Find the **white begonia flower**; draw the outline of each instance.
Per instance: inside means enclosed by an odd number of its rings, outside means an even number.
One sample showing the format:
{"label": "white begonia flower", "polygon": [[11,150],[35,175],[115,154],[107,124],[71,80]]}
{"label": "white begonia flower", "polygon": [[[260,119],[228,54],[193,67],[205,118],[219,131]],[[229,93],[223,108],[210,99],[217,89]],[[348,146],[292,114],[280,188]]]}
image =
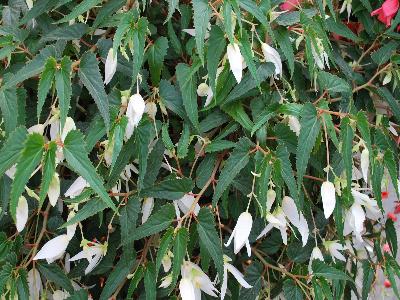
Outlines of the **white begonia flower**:
{"label": "white begonia flower", "polygon": [[267,192],[266,210],[268,212],[270,212],[271,209],[273,204],[275,201],[276,197],[276,193],[273,189],[269,189]]}
{"label": "white begonia flower", "polygon": [[70,239],[67,234],[63,234],[56,237],[50,240],[46,243],[45,243],[41,249],[35,256],[33,260],[45,259],[50,263],[52,262],[63,255],[69,243]]}
{"label": "white begonia flower", "polygon": [[346,211],[345,217],[343,233],[345,235],[347,235],[353,232],[356,238],[359,242],[362,242],[362,238],[361,234],[364,228],[364,222],[366,218],[365,213],[360,204],[359,204],[356,200],[347,212]]}
{"label": "white begonia flower", "polygon": [[[67,235],[70,240],[72,239],[75,234],[76,228],[78,224],[79,223],[75,223],[68,226],[67,227]],[[68,221],[70,221],[75,215],[75,211],[73,210],[71,210],[68,215],[67,220]]]}
{"label": "white begonia flower", "polygon": [[336,203],[335,191],[335,187],[333,183],[328,181],[326,181],[322,183],[321,188],[321,193],[323,208],[325,218],[328,219],[334,211]]}
{"label": "white begonia flower", "polygon": [[200,97],[208,96],[207,95],[207,93],[209,89],[209,86],[205,83],[203,82],[198,85],[197,91],[197,95]]}
{"label": "white begonia flower", "polygon": [[165,288],[169,287],[172,282],[172,274],[170,274],[168,275],[163,278],[161,283],[159,287],[161,288]]}
{"label": "white begonia flower", "polygon": [[228,241],[225,245],[226,247],[230,245],[233,239],[234,239],[234,253],[237,254],[245,245],[246,247],[248,256],[250,257],[251,255],[251,249],[250,244],[248,239],[250,234],[253,222],[253,220],[251,214],[246,211],[246,212],[241,213],[234,228]]}
{"label": "white begonia flower", "polygon": [[330,70],[329,61],[329,59],[327,54],[324,49],[323,42],[322,44],[322,39],[318,38],[316,38],[316,44],[317,50],[314,45],[315,44],[311,44],[312,55],[315,61],[315,63],[318,67],[318,68],[322,70],[325,68],[325,64]]}
{"label": "white begonia flower", "polygon": [[126,114],[128,121],[126,128],[125,135],[126,139],[129,139],[132,135],[135,128],[139,123],[143,115],[145,108],[146,105],[142,97],[142,96],[138,93],[131,96],[128,103]]}
{"label": "white begonia flower", "polygon": [[117,67],[117,53],[114,53],[114,52],[113,48],[110,48],[108,52],[105,64],[105,69],[104,84],[107,85],[112,79],[116,71]]}
{"label": "white begonia flower", "polygon": [[312,262],[317,259],[321,261],[324,261],[324,258],[319,248],[318,247],[314,247],[311,254],[308,267],[308,273],[311,274],[312,274]]}
{"label": "white begonia flower", "polygon": [[67,117],[63,128],[60,130],[61,134],[61,139],[64,143],[66,137],[70,131],[75,130],[76,130],[76,126],[74,121],[71,117]]}
{"label": "white begonia flower", "polygon": [[243,62],[243,58],[240,51],[239,47],[237,43],[233,43],[235,44],[228,44],[227,49],[227,55],[230,66],[230,68],[238,84],[239,83],[240,83],[242,79]]}
{"label": "white begonia flower", "polygon": [[40,300],[40,296],[41,292],[43,289],[43,287],[41,279],[40,274],[36,268],[34,268],[29,271],[27,275],[27,279],[29,291],[29,299],[34,300]]}
{"label": "white begonia flower", "polygon": [[227,289],[228,271],[232,274],[242,287],[248,289],[253,287],[247,283],[244,278],[243,274],[235,267],[232,264],[228,263],[232,261],[232,259],[231,258],[225,255],[223,256],[224,264],[224,271],[222,283],[221,288],[221,300],[223,300],[225,296]]}
{"label": "white begonia flower", "polygon": [[343,255],[343,254],[339,252],[339,250],[341,251],[347,249],[347,247],[343,245],[342,245],[336,241],[324,241],[323,246],[324,244],[325,249],[329,252],[334,262],[336,262],[335,259],[337,259],[342,261],[346,261],[346,259]]}
{"label": "white begonia flower", "polygon": [[63,300],[67,299],[70,295],[68,292],[60,290],[56,290],[55,292],[54,290],[53,296],[52,294],[53,300]]}
{"label": "white begonia flower", "polygon": [[37,134],[43,135],[44,129],[46,127],[42,124],[38,124],[34,125],[27,129],[27,130],[29,134],[35,133],[39,133]]}
{"label": "white begonia flower", "polygon": [[24,196],[20,196],[18,202],[16,210],[16,227],[18,232],[24,231],[23,230],[24,228],[28,219],[29,211],[29,209],[27,201],[25,197]]}
{"label": "white begonia flower", "polygon": [[269,213],[268,212],[266,218],[268,222],[268,224],[267,225],[257,238],[257,240],[261,238],[267,234],[272,228],[276,228],[280,231],[283,243],[287,246],[287,224],[285,215],[281,207],[277,207],[274,212],[273,214]]}
{"label": "white begonia flower", "polygon": [[85,179],[83,177],[79,176],[71,185],[65,193],[65,197],[75,198],[76,197],[80,195],[86,187],[89,187],[89,185]]}
{"label": "white begonia flower", "polygon": [[154,120],[157,112],[157,107],[156,103],[152,102],[147,102],[145,106],[145,112],[148,114],[150,118]]}
{"label": "white begonia flower", "polygon": [[168,251],[164,256],[162,259],[161,264],[162,262],[164,272],[167,273],[170,269],[172,265],[172,264],[171,258],[173,257],[173,253],[170,251]]}
{"label": "white begonia flower", "polygon": [[343,13],[346,9],[347,10],[348,20],[349,20],[351,14],[352,8],[352,0],[344,0],[339,13]]}
{"label": "white begonia flower", "polygon": [[194,300],[201,299],[201,290],[210,296],[217,297],[216,293],[217,291],[213,283],[207,275],[203,272],[199,266],[193,263],[188,261],[184,261],[181,268],[181,272],[182,278],[179,285],[180,292],[182,300]]}
{"label": "white begonia flower", "polygon": [[365,182],[367,183],[368,181],[369,162],[369,150],[366,148],[365,147],[361,153],[360,163],[362,175]]}
{"label": "white begonia flower", "polygon": [[142,208],[142,224],[146,222],[151,214],[152,211],[154,207],[154,198],[150,197],[147,197],[143,199]]}
{"label": "white begonia flower", "polygon": [[261,43],[263,44],[261,46],[265,61],[273,63],[275,67],[275,69],[274,73],[276,78],[280,75],[282,74],[282,62],[279,54],[277,51],[277,50],[265,43]]}
{"label": "white begonia flower", "polygon": [[308,239],[309,235],[309,231],[308,224],[303,214],[299,211],[298,210],[296,205],[294,201],[291,197],[285,196],[282,201],[282,207],[283,211],[288,219],[289,219],[290,223],[297,228],[300,233],[301,234],[303,247],[307,244]]}
{"label": "white begonia flower", "polygon": [[81,245],[83,245],[83,250],[68,260],[70,261],[74,261],[82,259],[87,259],[89,263],[85,270],[85,275],[91,272],[100,262],[103,257],[107,252],[108,243],[103,244],[95,242],[91,242],[86,240],[81,241]]}
{"label": "white begonia flower", "polygon": [[355,202],[357,202],[364,207],[366,211],[366,215],[369,219],[376,220],[377,220],[382,217],[382,214],[379,208],[376,200],[372,199],[367,195],[359,192],[353,189],[352,188],[351,192],[355,200]]}
{"label": "white begonia flower", "polygon": [[297,135],[295,136],[299,136],[301,128],[301,125],[297,117],[290,115],[288,117],[288,125],[291,131],[292,131]]}
{"label": "white begonia flower", "polygon": [[[180,214],[179,209],[183,214],[187,214],[195,201],[195,197],[191,194],[185,194],[182,198],[173,201],[174,206],[175,206],[176,215],[178,219],[180,218]],[[197,216],[200,210],[200,206],[197,202],[194,208],[193,213]]]}
{"label": "white begonia flower", "polygon": [[50,203],[53,207],[55,206],[60,195],[60,181],[59,176],[57,172],[55,172],[53,177],[50,183],[49,188],[47,194]]}

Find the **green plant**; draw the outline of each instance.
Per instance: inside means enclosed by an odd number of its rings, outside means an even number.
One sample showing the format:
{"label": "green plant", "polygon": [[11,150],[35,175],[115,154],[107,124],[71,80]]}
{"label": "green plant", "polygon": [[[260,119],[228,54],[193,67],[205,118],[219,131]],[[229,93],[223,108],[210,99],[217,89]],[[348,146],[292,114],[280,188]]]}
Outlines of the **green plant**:
{"label": "green plant", "polygon": [[0,107],[1,111],[0,190],[1,199],[0,270],[0,293],[3,299],[35,299],[51,297],[55,299],[172,299],[228,298],[236,299],[265,299],[279,297],[290,299],[349,299],[354,296],[365,299],[384,284],[384,292],[399,296],[396,280],[400,273],[396,257],[398,245],[395,225],[400,206],[388,205],[389,199],[398,198],[398,123],[400,119],[399,86],[399,4],[397,0],[378,1],[356,0],[289,0],[284,3],[280,0],[150,1],[116,0],[2,0],[0,32]]}

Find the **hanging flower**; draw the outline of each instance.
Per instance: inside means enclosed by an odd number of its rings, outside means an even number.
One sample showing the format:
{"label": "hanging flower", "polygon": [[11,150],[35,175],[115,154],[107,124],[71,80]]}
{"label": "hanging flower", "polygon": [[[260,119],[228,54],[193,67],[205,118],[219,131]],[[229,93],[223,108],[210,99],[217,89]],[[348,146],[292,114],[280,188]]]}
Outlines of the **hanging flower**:
{"label": "hanging flower", "polygon": [[248,239],[251,231],[253,221],[252,218],[251,214],[247,212],[242,212],[244,213],[241,213],[237,221],[237,223],[229,238],[228,242],[225,245],[226,247],[230,245],[233,239],[234,239],[234,253],[236,254],[244,247],[242,246],[246,246],[248,256],[250,257],[251,255],[251,249],[250,244]]}
{"label": "hanging flower", "polygon": [[135,128],[139,123],[143,115],[146,106],[142,96],[138,93],[131,96],[128,103],[126,114],[128,121],[126,128],[125,135],[128,140],[132,135]]}
{"label": "hanging flower", "polygon": [[341,260],[342,261],[346,261],[346,259],[343,255],[343,254],[339,252],[344,250],[348,248],[347,247],[341,244],[336,241],[324,241],[323,246],[324,244],[325,249],[329,252],[331,256],[333,261],[336,262],[335,259]]}
{"label": "hanging flower", "polygon": [[242,79],[243,62],[243,58],[240,51],[239,47],[237,43],[233,43],[235,44],[229,44],[227,47],[227,54],[230,66],[230,68],[238,84],[239,83],[240,83]]}
{"label": "hanging flower", "polygon": [[277,51],[277,50],[265,43],[261,43],[263,44],[261,46],[265,61],[273,63],[275,67],[275,72],[274,70],[275,76],[277,79],[278,75],[282,74],[282,62],[279,54]]}
{"label": "hanging flower", "polygon": [[24,196],[20,196],[18,202],[16,210],[16,223],[17,231],[20,232],[24,229],[25,226],[28,219],[29,211],[29,209],[27,201],[25,197]]}
{"label": "hanging flower", "polygon": [[27,275],[27,279],[29,291],[29,299],[36,300],[40,300],[40,296],[41,292],[43,289],[43,287],[41,279],[40,274],[36,268],[34,268],[29,271]]}
{"label": "hanging flower", "polygon": [[114,75],[116,71],[117,65],[117,53],[114,54],[113,48],[110,48],[106,59],[105,66],[105,75],[104,84],[106,85],[110,82]]}
{"label": "hanging flower", "polygon": [[291,197],[285,196],[282,201],[282,207],[283,211],[290,222],[290,223],[298,229],[302,238],[303,248],[307,243],[309,235],[309,231],[308,224],[303,214],[299,211],[298,210],[296,205],[294,201]]}
{"label": "hanging flower", "polygon": [[390,27],[392,19],[395,17],[399,8],[399,1],[397,0],[386,0],[382,5],[381,7],[371,12],[371,16],[379,15],[378,16],[378,20],[386,25],[386,27]]}
{"label": "hanging flower", "polygon": [[271,209],[273,204],[275,201],[276,197],[276,193],[273,189],[269,189],[267,192],[266,210],[268,212],[270,212]]}
{"label": "hanging flower", "polygon": [[107,243],[103,244],[95,242],[91,242],[86,240],[82,240],[81,245],[83,248],[83,250],[68,260],[70,261],[74,261],[82,259],[87,259],[89,263],[85,270],[85,275],[91,272],[100,262],[103,257],[107,252],[107,248],[108,244]]}
{"label": "hanging flower", "polygon": [[287,0],[282,4],[280,5],[280,9],[284,11],[293,11],[297,10],[300,5],[300,3],[303,1],[299,0]]}
{"label": "hanging flower", "polygon": [[[195,197],[191,194],[185,194],[182,198],[173,201],[175,207],[176,215],[179,220],[180,216],[180,212],[181,210],[183,214],[187,214],[195,201]],[[193,213],[197,216],[200,210],[200,206],[197,202],[194,208]]]}
{"label": "hanging flower", "polygon": [[321,187],[321,194],[325,218],[327,219],[330,217],[334,210],[336,202],[335,192],[335,188],[334,184],[328,181],[324,181]]}
{"label": "hanging flower", "polygon": [[348,20],[349,20],[351,14],[352,8],[352,0],[344,0],[340,10],[339,13],[343,13],[346,9],[347,10]]}
{"label": "hanging flower", "polygon": [[184,261],[181,268],[181,272],[182,278],[179,285],[180,293],[182,300],[194,300],[201,299],[201,291],[202,291],[211,296],[216,297],[217,290],[212,282],[208,276],[203,272],[199,266],[193,263],[188,261]]}
{"label": "hanging flower", "polygon": [[363,177],[364,180],[367,184],[368,180],[369,160],[369,152],[367,148],[364,148],[362,152],[361,153],[360,166],[361,164],[361,170]]}
{"label": "hanging flower", "polygon": [[54,175],[51,182],[50,183],[47,195],[49,199],[50,204],[54,207],[60,195],[60,181],[58,173],[54,173]]}
{"label": "hanging flower", "polygon": [[75,198],[76,197],[80,195],[86,187],[89,187],[89,185],[85,179],[82,178],[84,177],[79,176],[72,184],[65,193],[65,197]]}
{"label": "hanging flower", "polygon": [[344,225],[343,234],[346,235],[350,234],[352,232],[355,234],[356,238],[359,242],[362,242],[361,232],[362,232],[364,228],[365,214],[360,204],[356,202],[354,202],[350,209],[346,212]]}
{"label": "hanging flower", "polygon": [[63,255],[69,243],[70,239],[67,234],[63,234],[63,235],[58,236],[48,241],[35,256],[32,260],[46,259],[49,264]]}
{"label": "hanging flower", "polygon": [[224,273],[221,288],[221,300],[223,300],[225,296],[227,289],[228,271],[232,274],[242,287],[248,289],[253,287],[247,283],[244,278],[243,274],[235,267],[232,264],[228,263],[232,261],[232,259],[226,255],[223,256],[224,262]]}
{"label": "hanging flower", "polygon": [[287,226],[286,217],[281,207],[277,207],[274,212],[273,214],[269,213],[268,212],[266,218],[268,222],[268,224],[267,225],[257,238],[257,240],[263,237],[264,236],[273,228],[280,230],[281,235],[283,243],[287,246]]}
{"label": "hanging flower", "polygon": [[75,130],[76,130],[76,126],[74,121],[71,117],[67,117],[65,122],[64,127],[61,131],[60,129],[61,135],[61,139],[64,143],[66,137],[70,131]]}
{"label": "hanging flower", "polygon": [[324,261],[324,257],[323,257],[322,253],[318,247],[314,247],[311,254],[308,267],[308,273],[311,274],[312,274],[312,262],[317,259],[321,261]]}
{"label": "hanging flower", "polygon": [[154,198],[150,197],[147,197],[143,199],[142,208],[142,224],[146,222],[151,214],[152,211],[154,207]]}

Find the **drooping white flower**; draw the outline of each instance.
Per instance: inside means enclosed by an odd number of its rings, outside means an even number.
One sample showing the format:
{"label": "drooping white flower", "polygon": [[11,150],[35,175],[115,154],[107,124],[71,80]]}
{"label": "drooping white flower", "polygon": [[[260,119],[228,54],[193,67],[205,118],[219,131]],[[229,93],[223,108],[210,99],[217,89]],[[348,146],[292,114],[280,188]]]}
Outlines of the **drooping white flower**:
{"label": "drooping white flower", "polygon": [[230,66],[230,68],[238,84],[239,83],[240,83],[242,79],[243,62],[243,58],[240,51],[239,47],[237,43],[233,43],[235,44],[228,44],[227,49],[227,55]]}
{"label": "drooping white flower", "polygon": [[347,10],[348,20],[349,20],[351,14],[352,8],[352,0],[344,0],[340,10],[339,12],[340,14],[344,12],[346,10]]}
{"label": "drooping white flower", "polygon": [[54,175],[50,184],[49,187],[47,194],[49,199],[50,204],[54,207],[55,206],[60,195],[60,182],[58,173],[56,172]]}
{"label": "drooping white flower", "polygon": [[288,125],[291,131],[292,131],[297,135],[295,136],[299,136],[301,128],[301,125],[297,117],[290,115],[288,117]]}
{"label": "drooping white flower", "polygon": [[206,96],[208,91],[209,87],[205,82],[203,82],[199,84],[197,88],[197,94],[199,97],[203,97]]}
{"label": "drooping white flower", "polygon": [[356,200],[347,212],[346,211],[343,233],[345,235],[349,235],[352,231],[356,237],[358,241],[362,242],[362,238],[361,234],[364,228],[365,215],[364,211],[361,206]]}
{"label": "drooping white flower", "polygon": [[366,211],[366,215],[369,219],[376,220],[377,220],[382,217],[382,214],[379,208],[376,200],[372,199],[367,195],[359,192],[353,189],[351,191],[352,195],[357,203],[358,203],[364,207]]}
{"label": "drooping white flower", "polygon": [[25,197],[24,196],[20,196],[18,202],[18,204],[16,210],[16,227],[18,232],[21,232],[24,228],[28,219],[29,211],[29,209],[27,201]]}
{"label": "drooping white flower", "polygon": [[250,244],[248,239],[250,234],[253,222],[253,220],[251,214],[246,211],[246,212],[241,213],[239,217],[235,227],[231,234],[228,241],[225,245],[226,247],[230,245],[233,239],[234,239],[234,253],[237,254],[245,245],[246,247],[248,256],[250,257],[251,255],[251,249]]}
{"label": "drooping white flower", "polygon": [[72,184],[65,193],[65,197],[75,198],[76,197],[80,195],[84,189],[84,188],[89,187],[89,185],[85,179],[83,177],[79,176]]}
{"label": "drooping white flower", "polygon": [[301,235],[302,238],[303,248],[307,243],[309,235],[309,231],[308,224],[303,214],[299,211],[298,210],[296,205],[294,201],[291,197],[285,196],[282,201],[282,208],[286,216],[289,220],[291,224],[297,228]]}
{"label": "drooping white flower", "polygon": [[[185,194],[182,198],[173,201],[174,204],[177,217],[178,218],[180,218],[180,214],[179,210],[182,211],[183,214],[187,214],[195,201],[195,197],[191,194]],[[197,216],[200,210],[200,206],[197,202],[194,208],[193,213]]]}
{"label": "drooping white flower", "polygon": [[324,213],[326,220],[330,217],[334,210],[336,202],[335,191],[335,187],[333,183],[328,181],[325,181],[321,186],[321,194],[323,206]]}
{"label": "drooping white flower", "polygon": [[85,275],[91,272],[100,262],[103,257],[107,252],[107,243],[103,244],[95,242],[90,242],[86,240],[83,240],[81,244],[83,245],[83,250],[71,258],[70,259],[69,261],[74,261],[82,259],[87,259],[89,263],[85,270]]}
{"label": "drooping white flower", "polygon": [[308,269],[309,274],[312,274],[312,262],[317,259],[321,261],[324,261],[324,258],[319,248],[318,247],[314,247],[311,254],[309,262]]}
{"label": "drooping white flower", "polygon": [[328,68],[329,69],[330,68],[329,63],[329,59],[327,54],[324,49],[323,42],[322,44],[322,39],[318,38],[316,38],[316,43],[315,47],[314,44],[311,44],[312,55],[314,59],[315,63],[318,67],[318,68],[322,70],[325,68],[325,64]]}
{"label": "drooping white flower", "polygon": [[364,180],[367,184],[368,180],[369,162],[369,150],[366,148],[365,147],[361,153],[361,157],[360,160],[361,170],[363,177]]}
{"label": "drooping white flower", "polygon": [[182,300],[194,300],[201,299],[201,290],[210,296],[217,297],[216,293],[217,291],[213,283],[207,275],[203,272],[199,266],[193,263],[188,261],[184,261],[181,268],[181,272],[182,278],[179,285],[180,292]]}
{"label": "drooping white flower", "polygon": [[244,278],[243,274],[235,267],[232,264],[228,263],[232,261],[232,259],[231,258],[225,255],[224,254],[223,260],[224,258],[224,271],[222,283],[221,288],[221,300],[223,300],[225,296],[227,289],[228,271],[232,274],[242,287],[248,289],[253,287],[247,283]]}
{"label": "drooping white flower", "polygon": [[61,139],[64,143],[64,141],[69,132],[73,130],[76,130],[76,126],[74,121],[71,117],[67,117],[63,128],[60,130],[61,134]]}
{"label": "drooping white flower", "polygon": [[28,284],[29,290],[29,299],[36,300],[40,300],[40,294],[43,289],[43,287],[41,279],[40,274],[36,268],[33,268],[28,272],[27,277]]}
{"label": "drooping white flower", "polygon": [[277,50],[265,43],[261,43],[263,44],[261,46],[265,61],[273,63],[275,67],[275,72],[274,70],[275,76],[276,77],[278,77],[278,75],[282,74],[282,62],[279,54],[277,51]]}
{"label": "drooping white flower", "polygon": [[106,85],[110,82],[114,75],[116,71],[117,65],[117,53],[114,54],[113,48],[110,48],[108,52],[108,53],[105,64],[105,69],[104,84]]}
{"label": "drooping white flower", "polygon": [[128,140],[131,137],[135,128],[139,123],[143,115],[146,106],[144,101],[142,97],[139,93],[132,95],[129,100],[127,108],[126,115],[128,119],[128,123],[126,127],[125,136]]}
{"label": "drooping white flower", "polygon": [[266,218],[268,222],[267,226],[264,229],[259,235],[257,238],[257,240],[261,238],[267,234],[272,228],[276,228],[280,231],[283,243],[287,246],[287,226],[286,217],[281,207],[277,207],[273,213],[272,214],[267,212],[267,214]]}
{"label": "drooping white flower", "polygon": [[150,197],[147,197],[143,199],[142,208],[142,224],[146,222],[151,214],[152,211],[154,207],[154,198]]}
{"label": "drooping white flower", "polygon": [[336,241],[325,241],[323,244],[325,248],[330,254],[334,262],[335,262],[335,259],[338,259],[342,261],[346,261],[346,260],[342,253],[338,252],[347,249],[347,247],[343,245],[342,245]]}
{"label": "drooping white flower", "polygon": [[57,258],[63,255],[68,245],[70,240],[67,234],[63,234],[63,235],[58,236],[48,241],[35,256],[33,260],[45,259],[49,262],[53,261]]}
{"label": "drooping white flower", "polygon": [[53,296],[52,294],[53,300],[63,300],[67,299],[70,295],[68,292],[60,290],[56,290],[55,292],[54,290]]}
{"label": "drooping white flower", "polygon": [[276,193],[273,189],[269,189],[267,192],[266,210],[268,212],[270,212],[271,209],[273,204],[275,201],[276,197]]}
{"label": "drooping white flower", "polygon": [[170,269],[172,265],[172,264],[171,258],[173,257],[173,253],[170,251],[168,251],[164,256],[162,259],[161,264],[162,262],[164,272],[167,273]]}

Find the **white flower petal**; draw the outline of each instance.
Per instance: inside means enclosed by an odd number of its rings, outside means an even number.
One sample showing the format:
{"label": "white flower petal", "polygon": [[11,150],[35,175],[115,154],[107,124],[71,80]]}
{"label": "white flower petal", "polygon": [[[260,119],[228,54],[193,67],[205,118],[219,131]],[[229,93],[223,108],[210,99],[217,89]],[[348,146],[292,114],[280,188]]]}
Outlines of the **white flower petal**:
{"label": "white flower petal", "polygon": [[289,115],[288,118],[288,125],[291,131],[292,131],[297,135],[295,136],[299,136],[301,128],[301,125],[297,117]]}
{"label": "white flower petal", "polygon": [[237,254],[246,243],[250,234],[252,226],[252,222],[253,222],[251,214],[247,212],[243,212],[239,217],[237,223],[235,227],[234,248],[234,253]]}
{"label": "white flower petal", "polygon": [[369,152],[367,148],[364,148],[362,152],[361,153],[361,161],[360,166],[361,164],[361,170],[363,177],[364,180],[367,184],[368,179],[369,161]]}
{"label": "white flower petal", "polygon": [[24,228],[28,219],[29,211],[29,209],[27,201],[25,197],[24,196],[20,196],[18,202],[18,204],[16,210],[16,225],[18,232],[21,232]]}
{"label": "white flower petal", "polygon": [[106,85],[110,82],[114,75],[116,71],[117,65],[117,53],[114,54],[113,48],[110,48],[110,49],[107,56],[105,64],[105,75],[104,84]]}
{"label": "white flower petal", "polygon": [[240,83],[242,79],[243,60],[238,44],[234,43],[235,44],[229,44],[227,47],[227,55],[231,70],[238,84],[239,83]]}
{"label": "white flower petal", "polygon": [[223,300],[226,294],[227,288],[227,282],[228,272],[226,264],[224,264],[224,271],[220,294],[221,300]]}
{"label": "white flower petal", "polygon": [[27,278],[29,290],[29,295],[30,299],[35,300],[40,300],[40,294],[43,289],[42,283],[41,279],[40,274],[36,268],[32,268],[28,273]]}
{"label": "white flower petal", "polygon": [[[72,239],[75,234],[76,228],[78,224],[79,223],[74,223],[74,224],[67,226],[67,235],[70,240]],[[68,215],[67,221],[69,221],[75,216],[75,212],[72,210],[71,210]]]}
{"label": "white flower petal", "polygon": [[151,214],[152,211],[154,207],[154,198],[150,197],[148,197],[143,199],[142,210],[142,224],[146,222]]}
{"label": "white flower petal", "polygon": [[43,246],[33,259],[33,260],[46,259],[51,259],[59,256],[63,254],[68,246],[69,240],[68,236],[65,234],[58,236],[50,240],[45,244]]}
{"label": "white flower petal", "polygon": [[299,231],[302,237],[303,248],[305,246],[308,240],[309,232],[308,224],[302,213],[297,210],[297,207],[294,201],[291,197],[285,196],[282,201],[282,208],[285,214],[289,220]]}
{"label": "white flower petal", "polygon": [[179,287],[180,293],[182,300],[195,300],[196,297],[193,284],[192,283],[189,279],[185,278],[182,278],[180,282]]}
{"label": "white flower petal", "polygon": [[258,240],[259,239],[266,235],[273,227],[273,225],[272,224],[268,224],[258,236],[256,239]]}
{"label": "white flower petal", "polygon": [[73,130],[76,130],[76,126],[74,121],[71,117],[67,117],[65,122],[64,127],[61,131],[61,140],[64,141],[69,132]]}
{"label": "white flower petal", "polygon": [[271,210],[272,206],[275,201],[276,197],[276,192],[274,190],[270,189],[269,189],[267,193],[266,210],[268,213]]}
{"label": "white flower petal", "polygon": [[42,124],[38,124],[34,125],[27,129],[28,133],[30,134],[35,133],[39,133],[37,134],[43,135],[44,129],[44,125]]}
{"label": "white flower petal", "polygon": [[126,114],[127,117],[129,122],[135,127],[138,125],[143,115],[146,106],[144,101],[141,95],[137,93],[137,94],[132,95],[129,100],[127,109]]}
{"label": "white flower petal", "polygon": [[252,288],[252,286],[247,283],[244,279],[244,277],[242,273],[236,268],[232,265],[228,263],[225,263],[226,267],[233,276],[234,276],[241,286],[247,289]]}
{"label": "white flower petal", "polygon": [[81,194],[84,189],[84,188],[89,186],[87,182],[83,177],[79,176],[72,184],[65,193],[65,197],[68,197],[73,198]]}
{"label": "white flower petal", "polygon": [[[185,194],[182,198],[177,201],[177,203],[181,211],[185,214],[187,214],[195,201],[195,197],[193,195],[189,194]],[[198,215],[200,208],[199,204],[197,202],[194,209],[194,214],[197,215]]]}
{"label": "white flower petal", "polygon": [[54,207],[55,206],[60,195],[60,182],[58,173],[54,173],[54,175],[49,187],[47,194],[49,199],[50,204]]}
{"label": "white flower petal", "polygon": [[328,181],[324,181],[321,187],[321,194],[325,218],[327,219],[330,217],[334,210],[336,202],[335,192],[335,188],[334,184]]}
{"label": "white flower petal", "polygon": [[282,74],[282,62],[279,54],[277,51],[277,50],[265,43],[261,43],[263,44],[261,46],[265,61],[273,63],[275,67],[275,76]]}

